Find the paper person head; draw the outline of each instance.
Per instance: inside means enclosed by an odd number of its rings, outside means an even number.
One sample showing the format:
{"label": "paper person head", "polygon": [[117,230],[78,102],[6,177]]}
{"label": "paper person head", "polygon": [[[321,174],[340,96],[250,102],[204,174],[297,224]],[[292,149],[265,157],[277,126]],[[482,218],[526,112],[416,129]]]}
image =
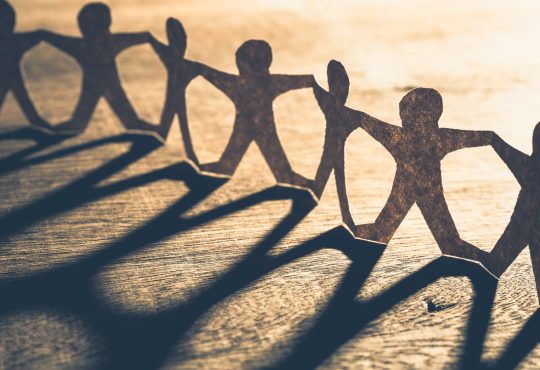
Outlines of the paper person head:
{"label": "paper person head", "polygon": [[169,43],[170,47],[178,51],[181,55],[185,54],[187,43],[187,36],[184,28],[181,22],[174,18],[171,17],[167,19],[166,26],[166,30]]}
{"label": "paper person head", "polygon": [[402,99],[399,104],[400,112],[400,116],[402,120],[403,127],[406,129],[419,129],[438,128],[438,122],[443,110],[443,106],[442,97],[437,90],[429,88],[416,88],[407,93]]}
{"label": "paper person head", "polygon": [[243,43],[236,52],[236,63],[240,74],[256,74],[267,73],[272,61],[272,51],[270,46],[266,41],[260,40],[250,40]]}
{"label": "paper person head", "polygon": [[112,21],[109,7],[105,4],[96,2],[97,3],[88,3],[81,9],[78,15],[78,24],[82,35],[86,38],[90,38],[108,33]]}
{"label": "paper person head", "polygon": [[15,28],[16,16],[15,11],[7,1],[0,0],[0,35],[7,35],[13,33]]}
{"label": "paper person head", "polygon": [[346,71],[343,65],[339,62],[335,60],[331,60],[328,64],[327,69],[327,77],[329,89],[329,93],[336,98],[337,102],[343,105],[346,103],[349,91],[350,82]]}

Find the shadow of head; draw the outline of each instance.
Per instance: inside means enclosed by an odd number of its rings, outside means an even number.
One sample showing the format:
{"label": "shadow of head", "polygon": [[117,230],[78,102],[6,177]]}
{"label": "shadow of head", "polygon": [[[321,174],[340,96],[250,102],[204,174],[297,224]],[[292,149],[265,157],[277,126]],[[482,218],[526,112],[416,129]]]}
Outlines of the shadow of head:
{"label": "shadow of head", "polygon": [[335,97],[337,103],[341,105],[345,104],[347,100],[349,92],[350,82],[346,71],[344,66],[339,62],[335,60],[331,60],[328,64],[327,69],[327,77],[329,89],[330,94]]}
{"label": "shadow of head", "polygon": [[236,61],[237,67],[241,75],[248,74],[264,74],[269,72],[269,68],[272,62],[272,50],[270,45],[266,41],[260,40],[250,40],[243,43],[236,52]]}
{"label": "shadow of head", "polygon": [[16,19],[16,15],[15,11],[11,5],[6,1],[0,1],[0,36],[5,36],[13,33],[15,28]]}
{"label": "shadow of head", "polygon": [[82,34],[85,38],[94,38],[99,36],[108,34],[112,21],[110,9],[106,4],[98,2],[86,4],[80,11],[77,18],[79,27]]}
{"label": "shadow of head", "polygon": [[171,17],[167,19],[166,26],[167,37],[169,42],[170,47],[177,51],[181,56],[185,55],[185,51],[187,46],[187,35],[185,30],[182,24],[178,19]]}
{"label": "shadow of head", "polygon": [[429,88],[416,88],[407,93],[400,102],[399,106],[403,127],[407,130],[415,130],[419,131],[439,128],[438,127],[438,121],[443,111],[443,106],[442,97],[437,90]]}

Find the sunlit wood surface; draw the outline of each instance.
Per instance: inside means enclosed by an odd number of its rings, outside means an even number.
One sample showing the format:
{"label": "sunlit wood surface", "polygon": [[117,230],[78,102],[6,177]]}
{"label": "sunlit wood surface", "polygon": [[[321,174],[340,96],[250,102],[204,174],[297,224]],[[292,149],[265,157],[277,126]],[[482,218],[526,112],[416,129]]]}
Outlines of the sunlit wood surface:
{"label": "sunlit wood surface", "polygon": [[[204,220],[190,229],[179,228],[164,238],[129,238],[165,212],[190,190],[171,170],[112,194],[99,193],[100,188],[173,165],[185,159],[176,123],[166,145],[137,158],[119,159],[133,144],[109,142],[41,160],[32,159],[122,133],[122,128],[106,104],[101,102],[85,135],[33,151],[24,160],[28,165],[0,175],[0,218],[18,211],[32,219],[32,203],[52,208],[50,214],[0,240],[0,290],[38,275],[91,261],[101,261],[79,287],[66,289],[60,280],[38,289],[51,299],[32,299],[22,283],[16,302],[8,302],[0,295],[0,368],[96,368],[119,365],[110,359],[116,337],[78,309],[79,293],[84,291],[90,306],[118,321],[136,318],[166,318],[167,333],[179,332],[153,365],[168,368],[258,368],[275,366],[292,357],[323,314],[344,279],[354,287],[354,262],[340,250],[340,241],[235,285],[231,274],[274,231],[290,211],[291,200],[269,200],[224,216],[205,218],[207,212],[272,186],[274,181],[257,148],[252,145],[233,179],[178,217]],[[187,57],[235,73],[234,52],[243,41],[254,37],[270,41],[275,56],[271,70],[277,73],[313,73],[325,87],[327,61],[337,59],[346,66],[352,83],[348,105],[399,125],[398,102],[411,87],[434,87],[443,94],[445,109],[440,126],[468,129],[494,130],[513,145],[530,154],[532,129],[540,117],[539,4],[535,2],[469,1],[349,1],[233,1],[111,0],[114,31],[150,31],[164,41],[164,22],[171,15],[183,21],[189,37]],[[445,277],[374,316],[322,360],[320,368],[457,368],[468,347],[467,328],[475,290],[467,277]],[[514,178],[490,147],[453,153],[443,161],[443,177],[448,204],[462,237],[489,251],[508,223],[519,190]],[[416,206],[405,220],[365,281],[352,295],[351,302],[369,302],[441,254]],[[500,280],[491,312],[489,328],[481,352],[482,363],[495,363],[538,306],[527,249]],[[383,206],[391,186],[395,166],[389,154],[363,131],[352,134],[346,148],[347,183],[352,212],[358,224],[373,221]],[[43,43],[24,58],[26,84],[41,113],[55,123],[70,116],[80,90],[80,71],[74,61]],[[280,96],[274,107],[279,134],[294,168],[312,178],[322,150],[324,119],[309,89]],[[188,89],[189,117],[196,150],[204,162],[216,159],[226,143],[234,120],[233,104],[200,77]],[[147,45],[124,52],[118,60],[123,83],[138,112],[153,123],[158,121],[163,104],[166,78],[163,66]],[[18,13],[18,30],[46,29],[77,35],[76,15],[84,1],[13,0]],[[295,226],[268,246],[268,255],[279,256],[341,223],[333,179],[328,185],[320,205]],[[26,124],[11,96],[1,110],[0,137]],[[4,159],[34,146],[30,139],[1,140],[0,154]],[[366,319],[362,304],[342,315],[353,326]],[[522,368],[533,369],[540,367],[540,351],[537,347],[521,363]],[[146,336],[132,355],[140,357],[146,343],[159,342],[159,330],[155,340]],[[189,307],[191,315],[165,315]],[[55,213],[54,202],[60,202],[66,207]],[[121,245],[119,252],[103,252]]]}

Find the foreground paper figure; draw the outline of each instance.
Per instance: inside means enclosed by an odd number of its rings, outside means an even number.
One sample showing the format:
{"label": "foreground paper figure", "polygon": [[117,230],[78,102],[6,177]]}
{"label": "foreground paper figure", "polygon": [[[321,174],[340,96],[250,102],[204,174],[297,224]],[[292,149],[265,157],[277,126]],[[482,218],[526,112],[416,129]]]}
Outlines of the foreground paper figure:
{"label": "foreground paper figure", "polygon": [[55,133],[68,134],[77,134],[83,132],[88,124],[100,98],[104,97],[125,128],[138,131],[155,132],[157,127],[141,120],[137,115],[126,95],[121,85],[116,64],[116,56],[125,49],[135,45],[150,41],[150,33],[124,33],[114,34],[110,33],[111,16],[109,7],[102,3],[89,3],[82,8],[78,15],[78,24],[83,38],[59,35],[51,32],[46,32],[44,38],[47,42],[73,57],[80,64],[83,74],[83,78],[81,95],[74,113],[70,120],[51,128]]}
{"label": "foreground paper figure", "polygon": [[49,124],[40,116],[30,98],[26,88],[24,82],[20,68],[21,59],[27,51],[36,45],[42,40],[43,32],[38,31],[25,33],[15,33],[16,14],[13,8],[5,1],[0,1],[0,108],[1,108],[7,93],[12,91],[23,112],[31,125],[38,128],[47,129]]}
{"label": "foreground paper figure", "polygon": [[540,122],[535,128],[533,135],[533,152],[531,156],[525,154],[514,148],[498,137],[494,142],[493,147],[514,175],[521,187],[515,208],[510,221],[503,234],[483,264],[495,275],[501,276],[528,244],[537,288],[537,293],[540,301],[540,172]]}
{"label": "foreground paper figure", "polygon": [[183,141],[187,156],[192,161],[198,165],[198,160],[195,154],[192,143],[188,125],[186,107],[186,89],[188,85],[193,79],[199,75],[198,69],[198,64],[184,58],[187,44],[187,36],[184,28],[180,21],[173,18],[169,18],[166,24],[166,28],[169,45],[164,45],[153,37],[151,37],[151,44],[163,63],[167,71],[168,75],[166,95],[166,99],[162,114],[161,119],[157,132],[164,140],[167,138],[174,116],[178,116]]}
{"label": "foreground paper figure", "polygon": [[344,155],[345,145],[346,140],[354,130],[358,128],[364,113],[356,111],[345,106],[349,92],[350,82],[344,66],[339,62],[333,60],[328,63],[327,70],[327,76],[329,91],[327,92],[317,84],[314,85],[314,93],[320,107],[325,116],[326,122],[324,148],[312,187],[313,193],[320,199],[333,169],[343,222],[354,232],[355,225],[350,212],[346,189]]}
{"label": "foreground paper figure", "polygon": [[356,225],[355,235],[365,239],[388,243],[412,206],[416,203],[443,254],[475,260],[480,260],[487,253],[461,239],[450,213],[444,197],[441,173],[441,161],[447,154],[463,148],[490,145],[496,135],[490,131],[467,131],[443,128],[439,128],[438,122],[443,110],[442,97],[435,89],[417,88],[406,94],[400,103],[400,116],[402,120],[402,128],[382,122],[365,115],[359,125],[385,147],[393,157],[397,164],[396,172],[391,193],[384,207],[374,224]]}
{"label": "foreground paper figure", "polygon": [[232,135],[219,161],[201,165],[201,170],[208,173],[224,175],[228,177],[232,176],[249,146],[253,141],[257,144],[278,183],[293,185],[305,188],[309,187],[310,181],[293,170],[288,160],[278,137],[273,114],[273,102],[278,96],[291,90],[312,87],[314,83],[314,77],[310,75],[294,76],[288,75],[270,74],[269,70],[272,60],[272,51],[270,46],[267,42],[258,40],[251,40],[242,44],[236,52],[236,63],[239,71],[239,75],[228,74],[200,64],[200,74],[220,90],[235,104],[236,114]]}

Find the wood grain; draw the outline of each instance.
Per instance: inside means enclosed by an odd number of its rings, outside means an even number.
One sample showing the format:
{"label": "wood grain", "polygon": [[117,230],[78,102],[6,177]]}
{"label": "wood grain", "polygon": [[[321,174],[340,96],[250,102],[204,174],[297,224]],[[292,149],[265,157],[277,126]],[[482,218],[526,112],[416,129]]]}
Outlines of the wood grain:
{"label": "wood grain", "polygon": [[[384,251],[366,250],[338,233],[323,236],[341,223],[334,181],[329,181],[320,205],[304,216],[298,197],[281,199],[278,192],[264,191],[275,183],[256,146],[251,146],[232,180],[210,192],[209,184],[184,182],[190,176],[179,163],[184,157],[177,122],[165,146],[152,150],[144,139],[113,139],[123,130],[108,107],[101,102],[85,135],[38,148],[33,140],[6,137],[26,124],[10,96],[1,111],[0,221],[0,321],[0,368],[242,368],[280,367],[302,358],[300,365],[331,368],[480,368],[476,356],[495,365],[538,307],[528,250],[524,251],[499,281],[492,305],[489,285],[475,267],[436,261],[440,253],[418,209],[414,206]],[[540,30],[535,14],[537,3],[470,2],[460,1],[444,4],[377,2],[333,4],[324,1],[306,7],[288,1],[247,3],[190,1],[110,0],[114,31],[151,31],[163,40],[166,17],[177,16],[184,24],[189,37],[187,57],[234,73],[234,51],[245,39],[262,38],[270,42],[274,54],[273,73],[313,73],[324,88],[327,61],[335,57],[346,66],[352,84],[348,105],[394,124],[399,124],[398,103],[410,86],[434,87],[443,94],[445,109],[440,123],[443,127],[495,131],[514,146],[530,153],[532,131],[540,113],[538,66],[530,54]],[[509,171],[490,148],[454,152],[441,162],[445,197],[462,238],[489,251],[508,223],[519,188]],[[357,223],[374,222],[391,189],[395,166],[390,155],[364,132],[357,131],[350,136],[345,153],[347,185],[353,215]],[[308,177],[314,177],[324,138],[324,119],[311,92],[304,90],[281,96],[274,104],[278,132],[293,168]],[[50,47],[41,45],[24,58],[25,80],[41,114],[58,123],[72,112],[80,86],[81,73],[72,60]],[[234,110],[226,98],[199,77],[187,89],[187,105],[194,143],[201,162],[216,160],[232,129]],[[163,106],[166,77],[162,65],[147,45],[129,50],[119,56],[121,78],[132,101],[144,119],[157,123]],[[84,1],[12,1],[18,12],[18,30],[45,27],[57,32],[76,34],[75,15]],[[524,370],[540,367],[540,349],[534,347],[519,364]],[[483,343],[481,323],[490,323]],[[473,335],[467,335],[472,316]],[[439,265],[444,276],[436,280]]]}

